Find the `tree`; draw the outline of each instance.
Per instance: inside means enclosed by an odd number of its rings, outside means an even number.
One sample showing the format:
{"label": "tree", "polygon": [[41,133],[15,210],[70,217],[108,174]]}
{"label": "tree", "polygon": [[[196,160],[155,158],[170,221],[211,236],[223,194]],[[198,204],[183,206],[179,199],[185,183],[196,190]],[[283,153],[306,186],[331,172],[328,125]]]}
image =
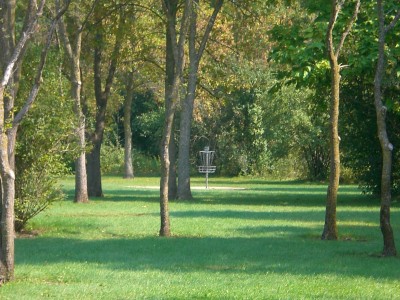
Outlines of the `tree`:
{"label": "tree", "polygon": [[132,133],[131,124],[132,102],[134,89],[133,88],[134,78],[134,74],[131,70],[127,75],[126,82],[126,96],[124,100],[124,117],[123,121],[124,133],[124,178],[129,179],[134,177],[134,172],[132,160]]}
{"label": "tree", "polygon": [[386,124],[386,119],[387,107],[383,105],[382,100],[383,98],[382,85],[385,69],[385,40],[387,32],[392,29],[400,18],[400,9],[398,9],[398,13],[389,25],[385,26],[385,17],[382,0],[377,0],[377,10],[379,27],[378,34],[378,59],[376,69],[374,84],[374,101],[376,112],[378,135],[382,151],[382,163],[381,186],[380,226],[383,237],[383,241],[384,245],[382,253],[385,256],[396,256],[396,250],[393,231],[390,221],[391,189],[392,157],[393,146],[389,139]]}
{"label": "tree", "polygon": [[[85,128],[86,123],[84,113],[83,115],[81,100],[82,80],[81,76],[82,72],[80,64],[81,51],[82,47],[82,37],[83,31],[86,25],[87,19],[92,12],[94,7],[93,5],[87,16],[82,18],[75,8],[74,13],[69,19],[68,29],[65,21],[61,19],[58,25],[59,33],[67,60],[69,64],[68,67],[69,73],[68,77],[71,85],[71,95],[74,100],[74,112],[77,120],[76,133],[79,150],[79,154],[75,162],[75,202],[83,203],[89,201],[87,184],[86,163],[85,153],[86,151]],[[55,2],[59,8],[59,0]],[[71,37],[67,36],[70,31]],[[92,3],[95,5],[96,1]]]}
{"label": "tree", "polygon": [[[94,90],[96,103],[95,112],[94,128],[92,132],[86,132],[92,149],[86,154],[87,164],[87,169],[88,189],[89,197],[103,197],[103,193],[101,181],[101,173],[100,154],[106,122],[106,116],[107,106],[111,93],[111,89],[113,82],[121,49],[123,30],[121,25],[116,30],[115,41],[110,55],[109,56],[107,74],[104,81],[103,74],[104,54],[106,45],[105,38],[106,21],[103,14],[102,5],[96,5],[94,12],[94,56],[93,62],[94,80]],[[120,24],[124,23],[124,18],[121,14],[117,16]]]}
{"label": "tree", "polygon": [[[184,59],[185,57],[184,47],[187,33],[188,32],[190,15],[192,7],[192,0],[185,0],[184,5],[184,9],[180,25],[179,36],[175,24],[176,16],[177,0],[162,0],[163,11],[166,18],[167,33],[166,56],[168,62],[168,57],[172,57],[174,63],[172,80],[170,84],[166,81],[165,103],[166,108],[160,152],[161,156],[161,169],[160,192],[160,215],[161,219],[160,236],[171,236],[168,204],[169,196],[170,157],[170,145],[174,120],[178,99],[178,95],[181,78],[185,63]],[[166,72],[171,71],[166,67]],[[168,79],[168,74],[166,74],[166,80]]]}
{"label": "tree", "polygon": [[21,108],[16,113],[14,104],[16,93],[18,86],[14,81],[14,73],[18,76],[20,64],[27,46],[32,37],[37,33],[39,19],[42,15],[45,3],[45,0],[43,0],[38,3],[34,0],[30,1],[26,10],[25,23],[17,43],[16,41],[16,31],[15,20],[16,0],[0,1],[0,30],[1,34],[0,41],[3,52],[1,59],[2,74],[0,86],[0,169],[1,185],[0,254],[0,284],[12,280],[14,276],[14,213],[15,191],[15,149],[16,135],[20,124],[36,98],[42,81],[42,73],[55,28],[58,21],[69,5],[69,1],[67,1],[65,6],[57,14],[52,22],[48,31],[38,66],[33,85],[27,98]]}
{"label": "tree", "polygon": [[340,166],[339,136],[338,132],[340,80],[340,71],[342,67],[339,64],[338,59],[346,38],[350,32],[351,28],[356,20],[359,10],[360,4],[360,0],[357,0],[353,14],[340,38],[339,43],[335,50],[333,32],[336,21],[344,3],[344,1],[332,0],[331,14],[326,37],[328,55],[331,71],[331,89],[330,112],[330,168],[329,183],[327,195],[325,219],[325,223],[322,235],[322,239],[327,240],[336,240],[338,236],[336,220],[336,215],[337,195],[339,186]]}
{"label": "tree", "polygon": [[201,59],[211,32],[218,14],[223,4],[223,0],[219,0],[214,3],[214,8],[212,13],[208,20],[207,25],[201,38],[199,47],[196,49],[197,30],[198,24],[197,20],[200,3],[200,0],[195,0],[190,19],[189,40],[189,66],[187,88],[186,95],[182,103],[182,108],[180,116],[179,158],[178,161],[178,198],[183,199],[191,199],[192,197],[190,186],[190,145],[191,127],[194,102],[196,94],[199,67]]}

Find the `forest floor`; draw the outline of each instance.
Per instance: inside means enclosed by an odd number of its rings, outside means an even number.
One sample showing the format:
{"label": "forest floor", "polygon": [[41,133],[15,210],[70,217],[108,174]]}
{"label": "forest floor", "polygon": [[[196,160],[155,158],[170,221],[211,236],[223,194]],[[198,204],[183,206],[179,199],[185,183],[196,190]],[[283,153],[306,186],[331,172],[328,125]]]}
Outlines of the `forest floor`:
{"label": "forest floor", "polygon": [[[210,189],[204,189],[204,178],[193,178],[193,201],[169,201],[172,238],[157,237],[160,224],[159,205],[158,178],[136,178],[130,181],[114,177],[104,177],[103,186],[105,197],[92,199],[88,204],[73,204],[73,178],[64,179],[61,183],[69,198],[55,204],[29,222],[29,230],[35,234],[20,235],[16,240],[16,280],[0,288],[0,299],[242,299],[399,299],[400,258],[381,258],[382,238],[379,227],[379,200],[364,195],[354,186],[342,186],[339,191],[338,216],[339,241],[322,241],[320,237],[324,224],[326,185],[289,181],[277,181],[252,178],[210,178]],[[396,240],[400,241],[400,204],[394,203],[392,209],[392,223]]]}

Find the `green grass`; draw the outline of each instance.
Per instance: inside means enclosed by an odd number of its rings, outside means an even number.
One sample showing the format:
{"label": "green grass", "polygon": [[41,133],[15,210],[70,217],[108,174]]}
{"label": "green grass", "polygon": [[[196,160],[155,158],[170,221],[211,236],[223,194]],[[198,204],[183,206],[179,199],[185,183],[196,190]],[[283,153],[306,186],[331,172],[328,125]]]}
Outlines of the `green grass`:
{"label": "green grass", "polygon": [[[105,199],[93,199],[89,204],[75,204],[71,202],[73,182],[70,178],[62,182],[70,200],[57,203],[31,221],[30,226],[32,230],[39,232],[38,236],[16,239],[16,280],[0,288],[0,299],[235,299],[400,299],[399,281],[400,273],[400,260],[396,258],[381,258],[382,239],[379,227],[379,206],[377,201],[364,196],[353,186],[340,187],[338,203],[339,241],[320,241],[323,226],[326,186],[296,182],[278,182],[244,178],[210,178],[210,187],[220,186],[246,188],[241,190],[193,189],[195,201],[171,201],[170,209],[173,238],[161,238],[157,236],[159,228],[159,190],[144,187],[159,185],[159,178],[139,178],[127,180],[107,176],[103,181]],[[395,202],[392,211],[392,222],[397,242],[400,237],[400,206]],[[195,178],[191,186],[204,186],[204,178]]]}

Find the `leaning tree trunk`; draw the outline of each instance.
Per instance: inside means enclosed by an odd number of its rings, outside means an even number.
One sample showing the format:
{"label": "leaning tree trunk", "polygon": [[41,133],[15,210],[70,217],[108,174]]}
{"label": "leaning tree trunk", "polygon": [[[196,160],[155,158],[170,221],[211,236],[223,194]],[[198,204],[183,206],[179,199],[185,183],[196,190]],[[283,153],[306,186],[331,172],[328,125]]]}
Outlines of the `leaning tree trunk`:
{"label": "leaning tree trunk", "polygon": [[10,147],[7,133],[6,122],[10,117],[11,107],[13,106],[15,93],[13,93],[13,87],[10,88],[11,94],[5,93],[6,86],[11,86],[13,83],[13,76],[10,71],[8,80],[4,80],[4,76],[7,76],[7,68],[13,54],[15,47],[15,12],[16,0],[10,0],[8,1],[0,1],[0,47],[1,45],[0,61],[2,80],[0,88],[0,181],[1,185],[0,192],[1,209],[0,230],[0,285],[14,279],[14,234],[15,236],[14,221],[15,182],[14,169],[10,163],[9,151]]}
{"label": "leaning tree trunk", "polygon": [[396,250],[393,231],[390,221],[391,189],[391,179],[392,157],[393,146],[389,140],[386,127],[386,115],[387,109],[382,102],[382,82],[384,74],[385,64],[385,39],[386,33],[394,23],[385,28],[384,21],[384,17],[382,0],[377,0],[377,5],[379,25],[378,50],[378,59],[375,76],[374,85],[374,102],[376,110],[378,135],[382,151],[382,164],[381,187],[380,225],[383,238],[383,243],[384,245],[382,253],[385,256],[396,256]]}
{"label": "leaning tree trunk", "polygon": [[[45,3],[45,0],[38,2],[30,1],[27,12],[27,21],[21,34],[18,43],[9,50],[10,57],[1,57],[2,76],[0,81],[0,184],[1,208],[0,231],[0,284],[14,279],[14,238],[15,234],[14,221],[15,183],[14,163],[16,134],[19,126],[21,122],[31,107],[38,94],[42,79],[43,70],[55,28],[58,21],[65,12],[69,4],[68,0],[62,10],[58,11],[57,15],[53,20],[48,31],[45,44],[42,50],[34,81],[29,94],[23,106],[16,113],[14,106],[14,99],[7,100],[5,94],[5,89],[11,82],[15,72],[18,73],[17,61],[21,62],[26,46],[32,36],[36,33],[39,18],[42,14]],[[8,18],[4,18],[4,13],[9,16],[15,15],[15,1],[0,1],[0,15],[1,19],[0,24],[2,34],[6,35],[12,39],[15,37],[15,29],[12,22],[3,22]],[[2,45],[2,52],[8,46]],[[0,43],[3,43],[3,38]]]}
{"label": "leaning tree trunk", "polygon": [[[165,109],[167,110],[170,104],[178,95],[174,93],[173,88],[174,90],[175,70],[176,65],[173,50],[173,44],[171,40],[171,30],[167,25],[166,32],[166,50],[165,73]],[[169,139],[169,145],[168,156],[169,162],[168,195],[169,199],[173,199],[177,198],[176,165],[176,148],[174,130],[173,131],[174,125],[172,123],[171,136]],[[170,21],[174,22],[174,27],[175,25],[178,1],[177,3],[176,1],[171,4],[170,10],[171,8],[172,20]]]}

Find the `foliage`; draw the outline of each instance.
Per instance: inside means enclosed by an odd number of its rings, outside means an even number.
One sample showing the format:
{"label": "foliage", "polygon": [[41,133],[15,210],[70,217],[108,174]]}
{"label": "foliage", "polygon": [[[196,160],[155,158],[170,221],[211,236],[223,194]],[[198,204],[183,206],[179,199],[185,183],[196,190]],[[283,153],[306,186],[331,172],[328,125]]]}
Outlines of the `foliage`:
{"label": "foliage", "polygon": [[[326,155],[326,145],[324,141],[325,129],[327,122],[327,115],[323,110],[317,118],[315,113],[321,109],[321,105],[315,105],[315,99],[319,97],[310,89],[287,83],[279,83],[276,77],[274,69],[269,65],[259,65],[237,61],[233,65],[233,75],[221,89],[226,89],[222,96],[221,108],[211,116],[203,115],[200,120],[207,126],[196,125],[195,136],[201,136],[201,129],[204,136],[213,136],[212,141],[216,146],[217,150],[219,168],[223,174],[236,175],[240,174],[265,175],[275,174],[283,179],[293,175],[315,179],[324,179],[326,175],[327,160]],[[289,171],[288,166],[293,166]]]}
{"label": "foliage", "polygon": [[[160,108],[160,104],[154,94],[149,90],[142,92],[139,91],[133,94],[132,107],[131,124],[133,145],[135,149],[150,156],[159,156],[159,146],[163,123],[164,109]],[[118,143],[123,144],[124,142],[123,115],[124,115],[123,106],[115,113],[114,118],[116,121],[116,133],[118,137]]]}
{"label": "foliage", "polygon": [[221,125],[219,134],[217,140],[217,149],[220,154],[219,159],[220,168],[229,175],[248,174],[263,174],[269,164],[269,154],[263,128],[262,119],[263,112],[254,92],[242,90],[238,90],[231,93],[224,109],[224,113],[221,117]]}
{"label": "foliage", "polygon": [[[58,177],[68,173],[67,162],[74,156],[73,129],[74,118],[72,112],[72,103],[64,94],[68,89],[67,84],[58,71],[59,62],[56,51],[49,54],[44,80],[46,84],[42,86],[42,90],[30,112],[20,126],[17,137],[16,156],[16,176],[15,224],[17,232],[22,230],[30,219],[48,207],[51,203],[63,199],[63,194],[56,181]],[[19,99],[25,99],[28,87],[26,85],[31,74],[27,71],[22,82]],[[33,47],[29,52],[25,68],[31,71],[30,64],[35,62],[37,48]]]}
{"label": "foliage", "polygon": [[[104,143],[101,149],[101,170],[102,174],[111,175],[118,175],[123,174],[124,166],[124,148],[120,144],[117,138],[114,136],[112,131],[106,133]],[[132,149],[132,157],[134,172],[136,176],[158,176],[160,172],[160,164],[158,156],[151,156],[136,149]]]}

